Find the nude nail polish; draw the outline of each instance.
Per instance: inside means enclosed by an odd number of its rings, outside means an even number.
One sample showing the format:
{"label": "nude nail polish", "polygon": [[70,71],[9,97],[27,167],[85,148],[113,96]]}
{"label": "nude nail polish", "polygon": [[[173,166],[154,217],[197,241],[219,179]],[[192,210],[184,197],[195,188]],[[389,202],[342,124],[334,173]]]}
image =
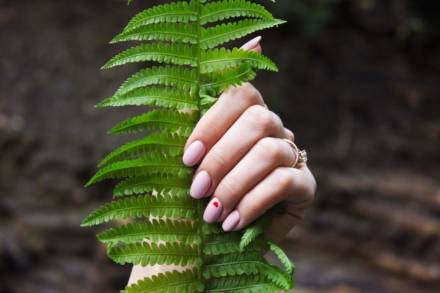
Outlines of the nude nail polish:
{"label": "nude nail polish", "polygon": [[244,44],[241,48],[241,49],[250,50],[254,49],[259,43],[261,41],[262,37],[260,36],[258,36]]}
{"label": "nude nail polish", "polygon": [[202,142],[198,141],[194,141],[187,149],[184,154],[182,159],[184,164],[188,166],[192,166],[199,162],[199,161],[206,151],[206,149]]}
{"label": "nude nail polish", "polygon": [[229,231],[233,229],[237,226],[240,221],[240,216],[238,212],[239,211],[233,211],[224,221],[222,225],[223,230],[225,231]]}
{"label": "nude nail polish", "polygon": [[203,217],[205,222],[210,223],[215,222],[223,211],[223,207],[220,201],[216,198],[213,198],[207,206],[205,210],[204,215]]}
{"label": "nude nail polish", "polygon": [[204,196],[211,185],[212,182],[210,177],[206,171],[200,171],[196,176],[191,186],[190,191],[191,196],[196,199],[202,198]]}

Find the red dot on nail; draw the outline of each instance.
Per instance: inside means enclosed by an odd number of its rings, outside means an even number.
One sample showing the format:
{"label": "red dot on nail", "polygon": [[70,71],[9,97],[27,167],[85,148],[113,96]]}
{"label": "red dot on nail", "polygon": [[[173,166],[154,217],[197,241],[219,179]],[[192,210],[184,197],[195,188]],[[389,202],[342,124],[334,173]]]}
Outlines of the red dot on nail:
{"label": "red dot on nail", "polygon": [[217,208],[219,204],[217,203],[219,202],[213,202],[213,205]]}

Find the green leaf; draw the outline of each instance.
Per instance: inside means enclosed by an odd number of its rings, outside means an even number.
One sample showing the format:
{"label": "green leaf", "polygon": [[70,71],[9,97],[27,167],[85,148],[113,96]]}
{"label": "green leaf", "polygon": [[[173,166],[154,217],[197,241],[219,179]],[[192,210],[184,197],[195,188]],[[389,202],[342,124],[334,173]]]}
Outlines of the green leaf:
{"label": "green leaf", "polygon": [[213,278],[206,282],[204,293],[267,293],[279,292],[282,288],[272,283],[268,278],[263,275],[256,274],[258,275],[238,276],[240,275],[222,277],[220,278]]}
{"label": "green leaf", "polygon": [[204,286],[198,279],[198,268],[193,268],[192,270],[188,269],[182,272],[175,270],[171,272],[160,273],[156,276],[149,277],[140,280],[136,283],[126,287],[121,293],[172,293],[186,292],[190,293],[197,292],[203,292]]}
{"label": "green leaf", "polygon": [[252,223],[247,227],[244,229],[244,233],[240,242],[240,251],[243,251],[247,245],[248,245],[263,233],[264,229],[272,223],[272,219],[271,218],[268,214],[264,214],[259,218]]}
{"label": "green leaf", "polygon": [[278,71],[276,65],[270,60],[266,57],[256,52],[252,51],[234,48],[232,51],[224,48],[219,49],[214,49],[206,51],[201,52],[201,63],[200,69],[202,73],[206,72],[221,71],[228,68],[236,66],[245,62],[249,62],[254,68],[270,70],[274,71]]}
{"label": "green leaf", "polygon": [[169,4],[160,5],[153,7],[138,14],[131,20],[124,30],[126,32],[134,28],[154,23],[165,22],[182,22],[195,21],[197,20],[196,11],[196,1],[191,1],[190,3],[184,2],[173,2]]}
{"label": "green leaf", "polygon": [[256,31],[275,26],[285,23],[285,21],[279,20],[273,20],[249,19],[245,19],[238,22],[234,22],[225,24],[218,25],[214,27],[206,29],[202,29],[201,34],[201,48],[203,49],[212,48],[216,46],[235,39],[240,38]]}
{"label": "green leaf", "polygon": [[148,41],[152,40],[161,41],[166,41],[188,43],[197,44],[197,27],[195,23],[158,23],[146,26],[136,27],[123,32],[114,38],[111,43],[126,41]]}
{"label": "green leaf", "polygon": [[134,75],[125,82],[123,83],[114,96],[119,96],[138,88],[144,87],[150,85],[156,84],[160,85],[171,86],[187,91],[191,89],[195,88],[197,75],[196,70],[192,70],[186,69],[181,66],[168,66],[164,67],[155,67],[144,69]]}
{"label": "green leaf", "polygon": [[[240,252],[240,241],[242,233],[240,232],[228,232],[230,233],[213,234],[208,237],[206,237],[205,244],[203,251],[206,254],[218,255],[222,254],[235,253]],[[245,248],[249,251],[258,251],[268,246],[265,239],[259,238],[250,245]]]}
{"label": "green leaf", "polygon": [[107,99],[98,104],[97,107],[106,107],[111,106],[115,107],[131,105],[140,106],[138,105],[159,106],[173,108],[180,110],[184,108],[199,110],[197,104],[194,99],[194,95],[192,96],[186,91],[184,91],[162,87],[155,88],[154,86],[149,88],[142,88],[133,90],[121,95],[117,95]]}
{"label": "green leaf", "polygon": [[223,72],[214,72],[202,75],[202,85],[200,91],[200,95],[203,96],[205,95],[212,96],[221,94],[224,90],[231,86],[239,86],[243,83],[252,80],[256,75],[250,64],[246,62],[236,67]]}
{"label": "green leaf", "polygon": [[282,287],[286,291],[293,287],[293,279],[285,274],[280,268],[270,264],[259,254],[255,252],[244,252],[240,253],[237,253],[221,255],[222,256],[209,257],[204,264],[203,269],[203,276],[207,279],[214,277],[223,277],[228,275],[232,276],[246,274],[246,275],[253,274],[262,274],[264,275],[278,286]]}
{"label": "green leaf", "polygon": [[151,154],[147,154],[141,157],[135,159],[116,162],[103,168],[98,171],[86,185],[86,187],[92,184],[106,179],[115,178],[119,178],[149,174],[160,173],[178,175],[179,177],[183,177],[187,174],[193,172],[192,168],[185,166],[180,157],[173,157],[158,153],[153,153]]}
{"label": "green leaf", "polygon": [[112,59],[103,66],[103,69],[125,64],[146,61],[154,61],[166,63],[171,63],[179,65],[186,65],[195,66],[197,65],[196,58],[196,47],[175,43],[171,44],[157,43],[151,44],[143,44],[125,51],[112,58]]}
{"label": "green leaf", "polygon": [[104,158],[102,162],[98,165],[100,166],[116,161],[129,158],[135,156],[143,155],[147,153],[156,152],[161,152],[174,157],[175,156],[183,155],[183,148],[185,145],[187,138],[188,137],[184,137],[167,133],[151,133],[151,134],[143,138],[127,143],[121,147],[114,151]]}
{"label": "green leaf", "polygon": [[177,133],[183,136],[189,136],[193,130],[198,120],[198,112],[191,114],[173,110],[154,110],[138,117],[130,118],[112,128],[108,133],[113,134],[123,134],[134,133],[140,131],[151,130],[156,131],[160,130],[167,133]]}
{"label": "green leaf", "polygon": [[191,178],[187,177],[180,178],[177,176],[169,174],[160,174],[156,173],[156,174],[141,175],[134,177],[129,178],[123,181],[116,186],[114,192],[114,197],[120,196],[145,193],[155,191],[159,194],[169,194],[173,196],[184,196],[189,194],[192,182]]}
{"label": "green leaf", "polygon": [[194,264],[197,266],[201,265],[202,261],[198,255],[198,245],[193,245],[178,243],[169,243],[157,245],[158,244],[145,242],[137,243],[112,247],[108,252],[109,257],[114,261],[120,264],[131,263],[135,265],[147,266],[148,265],[152,266],[156,264],[161,265],[177,265],[184,266]]}
{"label": "green leaf", "polygon": [[196,213],[198,207],[197,202],[189,198],[173,197],[167,195],[163,196],[154,196],[147,195],[135,197],[127,198],[122,200],[114,201],[106,204],[87,217],[83,222],[81,226],[91,226],[118,219],[148,217],[152,216],[157,217],[191,218],[198,213]]}
{"label": "green leaf", "polygon": [[264,7],[258,4],[242,0],[222,0],[224,1],[214,2],[202,6],[201,13],[200,21],[202,25],[211,22],[215,22],[220,21],[234,17],[245,17],[245,16],[265,19],[268,20],[274,20],[272,14],[267,11]]}
{"label": "green leaf", "polygon": [[133,243],[147,239],[156,242],[160,241],[173,242],[176,240],[186,244],[201,244],[202,239],[197,232],[197,222],[193,223],[186,221],[156,220],[154,219],[151,221],[128,223],[127,225],[117,226],[97,235],[98,239],[102,242],[114,245],[119,242],[128,243]]}
{"label": "green leaf", "polygon": [[270,249],[271,250],[276,254],[281,262],[285,267],[287,271],[288,274],[291,275],[294,273],[295,267],[291,260],[288,258],[282,249],[273,243],[269,241],[268,242]]}

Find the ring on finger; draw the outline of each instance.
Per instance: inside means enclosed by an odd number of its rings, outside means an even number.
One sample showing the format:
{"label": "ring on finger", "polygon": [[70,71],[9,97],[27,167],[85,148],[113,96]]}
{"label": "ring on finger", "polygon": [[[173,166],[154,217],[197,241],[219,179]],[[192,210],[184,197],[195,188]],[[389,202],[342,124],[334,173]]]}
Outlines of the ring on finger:
{"label": "ring on finger", "polygon": [[285,141],[291,146],[294,151],[296,155],[296,159],[295,163],[290,167],[293,168],[298,168],[302,163],[306,163],[308,159],[307,156],[307,152],[304,150],[299,150],[295,143],[287,139],[282,139]]}

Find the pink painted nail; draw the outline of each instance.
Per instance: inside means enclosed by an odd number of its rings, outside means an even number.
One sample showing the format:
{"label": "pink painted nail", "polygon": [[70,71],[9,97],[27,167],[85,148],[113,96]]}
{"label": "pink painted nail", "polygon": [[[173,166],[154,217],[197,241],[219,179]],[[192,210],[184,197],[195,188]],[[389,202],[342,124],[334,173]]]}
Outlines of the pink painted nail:
{"label": "pink painted nail", "polygon": [[241,47],[241,49],[250,50],[254,49],[258,45],[262,38],[263,37],[259,36],[249,41]]}
{"label": "pink painted nail", "polygon": [[222,212],[223,211],[223,207],[220,201],[216,198],[213,198],[207,206],[204,213],[204,221],[208,223],[211,223],[216,221]]}
{"label": "pink painted nail", "polygon": [[224,221],[222,227],[224,231],[229,231],[235,228],[239,222],[240,220],[240,216],[238,212],[239,211],[233,211]]}
{"label": "pink painted nail", "polygon": [[198,141],[194,141],[188,148],[185,152],[182,159],[184,164],[188,166],[192,166],[199,162],[199,161],[206,151],[206,149],[202,142]]}
{"label": "pink painted nail", "polygon": [[190,191],[191,196],[196,199],[202,198],[204,196],[211,185],[211,181],[212,182],[210,177],[206,171],[200,171],[196,176],[191,186]]}

